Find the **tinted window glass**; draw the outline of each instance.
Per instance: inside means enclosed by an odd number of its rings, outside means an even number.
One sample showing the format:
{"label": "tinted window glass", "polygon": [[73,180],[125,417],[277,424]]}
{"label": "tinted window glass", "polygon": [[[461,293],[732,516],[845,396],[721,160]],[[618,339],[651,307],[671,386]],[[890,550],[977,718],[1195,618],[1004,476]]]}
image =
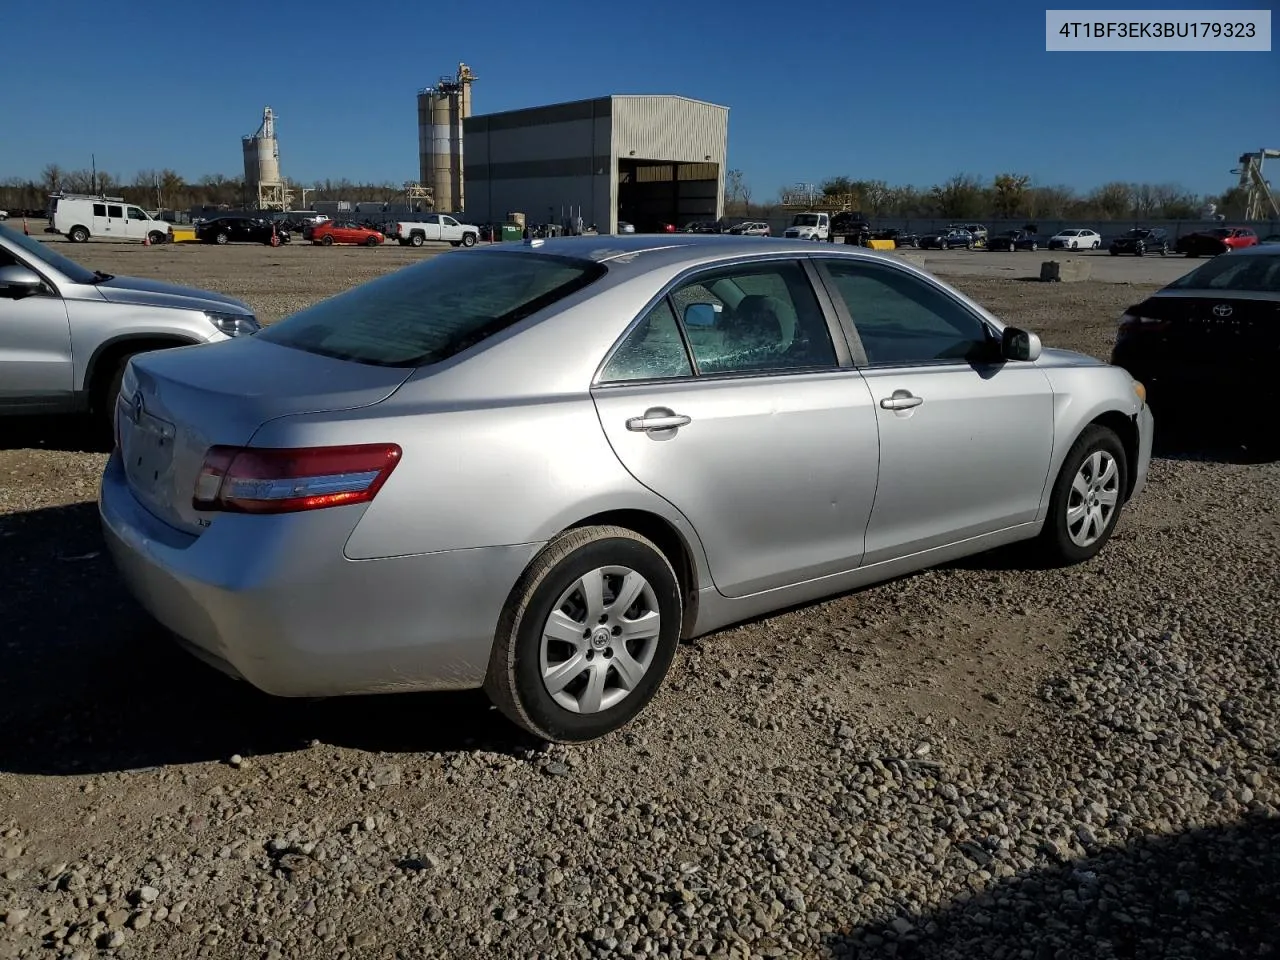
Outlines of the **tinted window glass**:
{"label": "tinted window glass", "polygon": [[1263,255],[1221,256],[1207,262],[1198,268],[1169,284],[1166,289],[1198,289],[1232,291],[1280,293],[1280,253],[1273,255]]}
{"label": "tinted window glass", "polygon": [[16,246],[26,254],[30,262],[42,263],[59,271],[74,282],[81,283],[93,283],[98,279],[98,275],[55,251],[53,245],[41,242],[32,237],[13,230],[0,223],[0,230],[8,241]]}
{"label": "tinted window glass", "polygon": [[106,204],[96,203],[92,205],[93,215],[95,216],[104,217],[107,215],[106,210]]}
{"label": "tinted window glass", "polygon": [[776,261],[734,267],[706,274],[674,291],[672,297],[682,321],[700,373],[723,373],[832,367],[838,363],[822,311],[804,269],[796,261]]}
{"label": "tinted window glass", "polygon": [[838,294],[845,303],[871,365],[893,365],[961,361],[975,357],[988,345],[987,328],[975,315],[931,285],[902,271],[870,264],[827,261],[827,266]]}
{"label": "tinted window glass", "polygon": [[137,220],[144,220],[148,218],[143,211],[136,207],[130,207],[128,213],[130,219]]}
{"label": "tinted window glass", "polygon": [[595,281],[607,271],[602,265],[583,260],[513,252],[459,253],[438,256],[368,283],[321,302],[261,331],[257,336],[271,342],[337,358],[384,366],[420,366],[442,361]]}
{"label": "tinted window glass", "polygon": [[108,216],[112,218],[119,218],[123,217],[123,208],[118,205],[108,205]]}
{"label": "tinted window glass", "polygon": [[692,376],[692,369],[675,317],[668,300],[664,297],[632,331],[610,359],[600,379],[605,383]]}

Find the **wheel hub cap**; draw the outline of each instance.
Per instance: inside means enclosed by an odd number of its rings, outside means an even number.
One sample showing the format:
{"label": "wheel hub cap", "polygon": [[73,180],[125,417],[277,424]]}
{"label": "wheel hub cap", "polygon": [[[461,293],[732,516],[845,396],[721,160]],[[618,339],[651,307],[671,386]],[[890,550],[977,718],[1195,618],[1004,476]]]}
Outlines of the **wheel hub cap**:
{"label": "wheel hub cap", "polygon": [[642,574],[625,566],[607,566],[587,572],[563,592],[544,625],[539,649],[539,666],[545,689],[559,706],[571,712],[588,714],[610,709],[626,698],[644,679],[657,651],[661,628],[661,617],[654,589]]}

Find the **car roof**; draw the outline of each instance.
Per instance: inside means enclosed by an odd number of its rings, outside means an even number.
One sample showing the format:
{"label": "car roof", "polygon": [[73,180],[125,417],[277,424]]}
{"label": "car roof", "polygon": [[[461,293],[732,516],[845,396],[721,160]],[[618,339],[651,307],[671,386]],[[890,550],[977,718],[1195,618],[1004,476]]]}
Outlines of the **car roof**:
{"label": "car roof", "polygon": [[672,266],[709,264],[720,260],[752,255],[787,255],[806,256],[818,253],[869,260],[885,260],[886,253],[843,244],[815,245],[814,241],[756,237],[748,238],[730,234],[665,234],[655,235],[633,234],[619,235],[607,234],[598,236],[562,237],[492,245],[474,250],[468,253],[515,252],[538,253],[606,263],[613,267],[633,267],[638,272]]}

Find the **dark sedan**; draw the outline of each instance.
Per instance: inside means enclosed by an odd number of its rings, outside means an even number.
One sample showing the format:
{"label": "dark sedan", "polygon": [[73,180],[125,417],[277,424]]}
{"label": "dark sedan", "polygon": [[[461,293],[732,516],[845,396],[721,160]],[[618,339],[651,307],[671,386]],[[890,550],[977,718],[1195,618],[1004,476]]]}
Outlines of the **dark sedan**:
{"label": "dark sedan", "polygon": [[1251,413],[1268,412],[1280,397],[1274,366],[1280,354],[1280,247],[1257,246],[1209,261],[1126,310],[1120,322],[1111,360],[1146,385],[1153,407],[1204,409],[1206,404],[1227,402],[1226,416],[1234,420]]}
{"label": "dark sedan", "polygon": [[1167,232],[1161,228],[1135,228],[1113,239],[1108,247],[1110,255],[1131,254],[1139,257],[1153,252],[1165,257],[1170,251],[1171,246]]}
{"label": "dark sedan", "polygon": [[935,248],[945,250],[956,248],[975,249],[975,239],[969,231],[964,229],[953,229],[929,234],[919,239],[919,247],[923,249],[930,249]]}
{"label": "dark sedan", "polygon": [[1027,250],[1034,252],[1040,248],[1041,242],[1038,235],[1024,229],[1019,230],[1008,230],[988,238],[987,247],[989,251],[998,251],[1013,252],[1017,250]]}
{"label": "dark sedan", "polygon": [[276,225],[273,232],[273,221],[267,218],[240,216],[218,216],[200,223],[195,230],[197,240],[221,245],[231,242],[250,242],[270,244],[274,235],[282,243],[290,242],[290,233]]}

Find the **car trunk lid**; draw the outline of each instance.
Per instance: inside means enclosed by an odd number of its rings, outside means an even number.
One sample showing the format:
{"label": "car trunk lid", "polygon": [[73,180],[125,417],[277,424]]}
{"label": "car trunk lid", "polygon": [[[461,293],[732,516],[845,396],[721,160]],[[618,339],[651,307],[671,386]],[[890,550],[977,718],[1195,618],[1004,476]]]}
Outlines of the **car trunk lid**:
{"label": "car trunk lid", "polygon": [[196,482],[208,448],[216,444],[246,446],[262,424],[278,417],[368,406],[388,398],[414,372],[411,368],[373,366],[322,356],[246,337],[217,344],[159,350],[134,358],[122,387],[116,415],[120,452],[130,488],[140,503],[154,516],[177,529],[197,535],[208,523],[209,515],[196,511],[191,504]]}
{"label": "car trunk lid", "polygon": [[1247,365],[1273,363],[1280,357],[1280,298],[1263,295],[1251,296],[1234,293],[1219,295],[1206,292],[1168,294],[1153,296],[1131,311],[1140,316],[1164,322],[1153,328],[1151,335],[1161,337],[1171,353],[1192,362],[1205,363],[1226,360]]}

